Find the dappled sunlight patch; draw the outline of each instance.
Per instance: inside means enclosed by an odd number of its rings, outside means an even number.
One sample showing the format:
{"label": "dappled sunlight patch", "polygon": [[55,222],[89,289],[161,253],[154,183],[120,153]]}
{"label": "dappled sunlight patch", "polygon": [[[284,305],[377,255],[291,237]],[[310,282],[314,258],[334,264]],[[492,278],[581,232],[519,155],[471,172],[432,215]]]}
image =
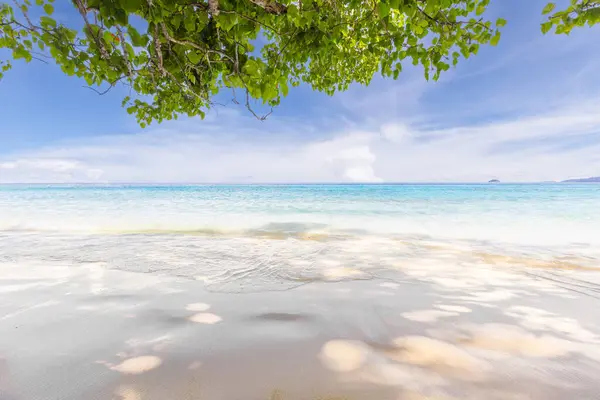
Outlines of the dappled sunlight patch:
{"label": "dappled sunlight patch", "polygon": [[331,340],[324,344],[319,354],[319,357],[322,363],[328,368],[334,371],[341,372],[349,372],[360,368],[366,362],[369,352],[367,345],[360,341],[342,340]]}
{"label": "dappled sunlight patch", "polygon": [[418,322],[422,322],[427,323],[436,322],[439,318],[448,317],[459,315],[457,312],[444,311],[440,310],[432,310],[422,310],[406,312],[401,314],[403,318],[413,321]]}
{"label": "dappled sunlight patch", "polygon": [[423,367],[434,368],[439,367],[456,370],[457,372],[464,373],[472,378],[479,378],[480,374],[488,370],[491,367],[486,362],[475,357],[456,346],[450,343],[422,336],[406,336],[397,338],[392,342],[397,350],[390,352],[388,356],[397,361],[404,363]]}
{"label": "dappled sunlight patch", "polygon": [[113,400],[143,400],[142,393],[136,388],[132,386],[126,385],[122,385],[117,388],[114,393],[117,398]]}
{"label": "dappled sunlight patch", "polygon": [[535,330],[543,330],[561,334],[566,336],[572,340],[600,344],[600,340],[599,336],[584,327],[576,320],[572,318],[562,317],[542,309],[530,307],[518,306],[511,306],[504,314],[518,320],[520,325],[526,329]]}
{"label": "dappled sunlight patch", "polygon": [[[441,277],[429,276],[431,272],[421,272],[421,275],[429,277],[429,281],[440,286],[444,288],[451,289],[462,290],[471,288],[474,286],[473,283],[460,277],[461,278],[439,276]],[[416,272],[410,275],[414,276],[419,274]]]}
{"label": "dappled sunlight patch", "polygon": [[154,356],[140,356],[138,357],[130,358],[123,361],[119,365],[110,366],[110,369],[127,375],[136,375],[144,373],[159,367],[162,363],[161,358]]}
{"label": "dappled sunlight patch", "polygon": [[476,327],[472,331],[472,337],[465,344],[470,346],[502,353],[519,356],[546,358],[553,358],[568,355],[574,348],[573,343],[562,339],[547,335],[543,335],[537,336],[524,330],[517,326],[500,324],[488,324]]}
{"label": "dappled sunlight patch", "polygon": [[324,278],[327,280],[338,280],[350,278],[355,278],[359,277],[364,276],[364,272],[353,268],[345,267],[338,267],[326,269],[323,273]]}
{"label": "dappled sunlight patch", "polygon": [[195,370],[199,369],[202,365],[203,364],[199,361],[195,361],[191,363],[190,363],[188,367],[189,370]]}
{"label": "dappled sunlight patch", "polygon": [[222,321],[221,317],[215,314],[209,313],[198,313],[193,315],[188,318],[189,321],[202,324],[206,324],[210,325],[218,323]]}
{"label": "dappled sunlight patch", "polygon": [[459,299],[481,303],[492,302],[496,302],[508,300],[518,296],[518,294],[513,291],[500,289],[496,289],[498,290],[476,292],[466,296],[460,296]]}
{"label": "dappled sunlight patch", "polygon": [[435,306],[441,310],[454,313],[469,313],[473,311],[469,308],[463,306],[453,305],[437,305]]}
{"label": "dappled sunlight patch", "polygon": [[[160,336],[148,338],[133,338],[126,341],[126,345],[130,347],[134,354],[137,354],[145,352],[150,348],[156,352],[163,351],[172,342],[172,338],[170,334],[166,334]],[[121,357],[125,357],[123,354]]]}
{"label": "dappled sunlight patch", "polygon": [[[421,394],[421,399],[438,397],[430,397],[440,394],[442,388],[448,384],[448,380],[437,373],[424,369],[420,367],[392,362],[386,359],[382,359],[367,366],[364,370],[358,371],[357,375],[360,381],[380,385],[401,388],[404,395],[406,391]],[[404,396],[398,398],[404,400]]]}

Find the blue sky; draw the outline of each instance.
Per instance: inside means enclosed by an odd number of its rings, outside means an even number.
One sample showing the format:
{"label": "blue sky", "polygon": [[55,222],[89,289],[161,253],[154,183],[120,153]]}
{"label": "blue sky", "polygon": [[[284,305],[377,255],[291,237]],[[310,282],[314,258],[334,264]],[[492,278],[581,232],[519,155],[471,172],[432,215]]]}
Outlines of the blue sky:
{"label": "blue sky", "polygon": [[[211,111],[205,120],[187,119],[152,126],[143,130],[119,105],[124,91],[118,88],[101,97],[84,87],[85,82],[64,75],[54,65],[17,63],[0,84],[0,182],[311,182],[486,181],[494,177],[506,181],[536,181],[600,175],[600,54],[596,51],[600,28],[575,30],[569,37],[540,34],[542,0],[491,0],[488,18],[505,17],[509,22],[497,47],[483,48],[476,57],[461,62],[435,82],[426,82],[420,69],[406,68],[397,81],[376,78],[369,87],[356,86],[331,98],[306,87],[295,88],[266,122],[257,121],[242,107],[231,105]],[[58,12],[59,18],[71,18],[66,2]]]}

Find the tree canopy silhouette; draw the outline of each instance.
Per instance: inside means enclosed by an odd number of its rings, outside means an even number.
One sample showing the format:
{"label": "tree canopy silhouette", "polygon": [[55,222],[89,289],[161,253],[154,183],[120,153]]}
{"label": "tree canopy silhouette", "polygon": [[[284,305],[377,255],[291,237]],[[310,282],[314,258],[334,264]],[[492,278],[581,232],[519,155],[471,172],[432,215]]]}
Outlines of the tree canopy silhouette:
{"label": "tree canopy silhouette", "polygon": [[[500,29],[508,22],[503,19],[489,21],[483,15],[491,0],[72,0],[71,4],[80,20],[67,19],[69,23],[60,23],[53,18],[54,8],[53,0],[13,0],[0,5],[0,48],[9,49],[13,60],[53,60],[67,74],[83,78],[91,88],[102,94],[119,83],[130,86],[130,94],[121,102],[130,114],[134,114],[142,127],[153,121],[175,118],[179,115],[202,116],[213,105],[215,96],[225,90],[230,90],[234,101],[244,104],[253,114],[251,99],[257,99],[267,106],[275,107],[288,92],[290,86],[306,83],[316,90],[330,94],[347,89],[351,83],[368,84],[377,72],[386,77],[397,78],[406,62],[423,66],[425,79],[435,79],[461,59],[476,55],[481,45],[496,45],[500,38]],[[560,12],[550,3],[543,11],[551,16],[542,25],[542,32],[568,33],[575,26],[597,23],[600,18],[600,0],[577,0]],[[0,78],[11,67],[10,60],[0,60]]]}

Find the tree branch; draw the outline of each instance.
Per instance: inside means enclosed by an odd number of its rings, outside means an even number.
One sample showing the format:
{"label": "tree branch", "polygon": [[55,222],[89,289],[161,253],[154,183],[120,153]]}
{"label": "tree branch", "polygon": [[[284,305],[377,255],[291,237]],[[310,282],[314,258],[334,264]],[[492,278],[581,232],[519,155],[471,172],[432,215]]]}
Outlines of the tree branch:
{"label": "tree branch", "polygon": [[109,58],[108,54],[104,46],[99,37],[95,35],[88,20],[87,15],[87,10],[85,6],[81,0],[75,0],[76,5],[87,27],[90,32],[90,34],[94,39],[99,49],[102,58],[106,60]]}
{"label": "tree branch", "polygon": [[278,35],[280,35],[280,32],[279,32],[273,27],[259,21],[254,18],[248,16],[237,12],[238,11],[226,11],[222,10],[219,12],[226,14],[235,14],[242,18],[255,23],[262,26],[263,27],[267,28],[272,31]]}
{"label": "tree branch", "polygon": [[213,53],[218,54],[226,58],[230,61],[235,64],[234,60],[230,56],[224,52],[217,50],[205,48],[193,42],[185,40],[181,40],[174,38],[170,35],[166,26],[164,23],[161,24],[162,28],[163,34],[168,41],[178,44],[183,45],[189,46],[206,53]]}
{"label": "tree branch", "polygon": [[154,24],[154,35],[153,39],[154,43],[155,51],[157,53],[157,57],[159,62],[158,67],[163,77],[166,73],[166,71],[163,64],[163,60],[162,49],[160,43],[159,33],[158,29],[158,25]]}
{"label": "tree branch", "polygon": [[213,16],[218,16],[219,12],[219,0],[208,0],[208,9],[209,13]]}
{"label": "tree branch", "polygon": [[128,75],[131,82],[133,79],[133,75],[131,61],[130,61],[126,46],[125,38],[120,28],[116,27],[120,41],[120,42],[128,72]]}
{"label": "tree branch", "polygon": [[281,15],[287,13],[287,6],[284,5],[272,0],[247,0],[250,2],[258,6],[268,13],[277,15]]}
{"label": "tree branch", "polygon": [[82,86],[95,92],[99,95],[104,95],[108,93],[116,84],[118,82],[126,76],[121,76],[111,83],[109,87],[105,90],[103,91],[99,91],[96,89],[92,87],[88,86]]}
{"label": "tree branch", "polygon": [[28,24],[31,29],[34,29],[34,26],[31,21],[27,13],[21,7],[16,0],[12,0],[16,7],[21,10],[22,13]]}

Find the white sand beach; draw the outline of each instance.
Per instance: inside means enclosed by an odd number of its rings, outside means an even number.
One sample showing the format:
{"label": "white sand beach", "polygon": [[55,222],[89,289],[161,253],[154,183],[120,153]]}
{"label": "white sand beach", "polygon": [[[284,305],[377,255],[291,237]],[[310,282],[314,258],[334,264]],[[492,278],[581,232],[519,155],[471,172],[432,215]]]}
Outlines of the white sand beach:
{"label": "white sand beach", "polygon": [[[5,400],[53,399],[173,400],[204,399],[212,400],[407,399],[598,399],[600,366],[600,286],[595,283],[595,271],[526,266],[516,270],[505,262],[471,265],[449,262],[404,263],[391,274],[366,277],[362,266],[347,267],[331,260],[323,264],[322,279],[280,290],[244,291],[218,291],[200,280],[159,271],[124,271],[96,262],[70,262],[62,260],[35,262],[14,250],[20,256],[0,262],[0,399]],[[273,239],[255,239],[258,245]],[[293,245],[296,239],[277,242]]]}

